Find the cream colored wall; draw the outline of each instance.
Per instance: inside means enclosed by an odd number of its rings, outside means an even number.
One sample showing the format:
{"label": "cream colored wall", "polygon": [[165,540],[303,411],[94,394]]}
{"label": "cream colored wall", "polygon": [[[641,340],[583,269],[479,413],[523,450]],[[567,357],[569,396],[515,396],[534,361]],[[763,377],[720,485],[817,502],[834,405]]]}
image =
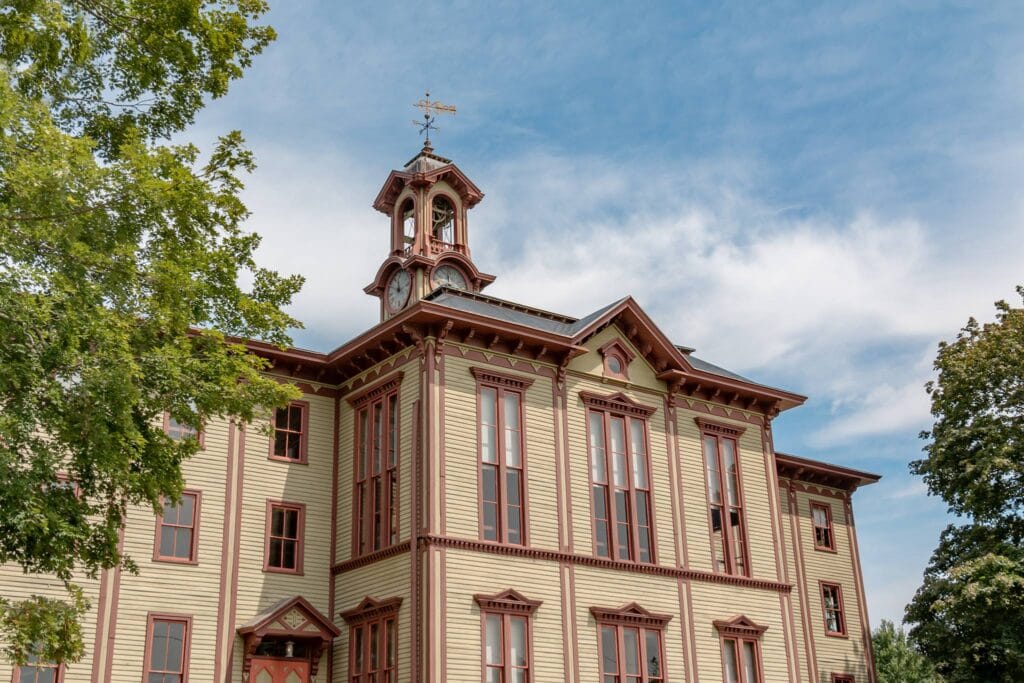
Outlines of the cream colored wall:
{"label": "cream colored wall", "polygon": [[479,468],[478,435],[478,403],[475,378],[469,370],[475,366],[533,380],[523,399],[527,511],[527,539],[532,548],[558,549],[558,532],[556,508],[556,451],[551,380],[541,375],[518,372],[463,358],[446,356],[444,360],[445,407],[444,416],[445,439],[443,459],[445,472],[446,530],[449,536],[473,539],[480,538],[478,476]]}

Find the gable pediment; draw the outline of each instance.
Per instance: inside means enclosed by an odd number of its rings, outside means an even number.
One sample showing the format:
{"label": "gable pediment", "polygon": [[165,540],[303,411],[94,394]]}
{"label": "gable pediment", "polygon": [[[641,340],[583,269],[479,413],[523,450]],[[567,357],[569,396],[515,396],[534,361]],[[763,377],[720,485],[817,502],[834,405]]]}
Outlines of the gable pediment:
{"label": "gable pediment", "polygon": [[320,612],[301,596],[296,596],[281,601],[238,628],[238,633],[244,636],[249,634],[291,636],[319,636],[324,639],[329,640],[339,635],[340,631]]}
{"label": "gable pediment", "polygon": [[738,615],[726,620],[717,620],[712,623],[721,634],[752,638],[758,638],[766,631],[768,627],[759,625],[744,615]]}

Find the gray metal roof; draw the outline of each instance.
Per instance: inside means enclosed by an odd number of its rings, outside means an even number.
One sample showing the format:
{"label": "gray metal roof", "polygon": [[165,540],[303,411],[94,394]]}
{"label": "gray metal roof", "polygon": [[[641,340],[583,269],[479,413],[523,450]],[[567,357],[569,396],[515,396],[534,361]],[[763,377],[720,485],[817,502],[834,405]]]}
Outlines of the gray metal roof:
{"label": "gray metal roof", "polygon": [[759,384],[759,383],[703,360],[691,354],[685,356],[695,369],[725,377],[754,384]]}

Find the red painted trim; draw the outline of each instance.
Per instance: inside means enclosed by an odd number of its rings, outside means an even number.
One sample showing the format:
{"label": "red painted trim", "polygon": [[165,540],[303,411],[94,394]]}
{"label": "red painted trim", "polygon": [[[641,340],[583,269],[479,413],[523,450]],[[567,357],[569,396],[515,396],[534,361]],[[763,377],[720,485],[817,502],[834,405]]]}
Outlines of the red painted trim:
{"label": "red painted trim", "polygon": [[[774,512],[778,533],[777,540],[777,553],[781,558],[782,568],[779,580],[790,584],[789,558],[785,543],[785,534],[783,494],[777,469],[774,465],[774,444],[771,421],[762,426],[761,432],[767,460],[770,463],[766,466],[770,474],[769,481],[775,496],[776,506]],[[780,594],[780,606],[783,611],[783,628],[787,654],[790,681],[794,683],[798,682],[800,669],[798,646],[796,639],[796,628],[792,596]]]}
{"label": "red painted trim", "polygon": [[[398,597],[380,601],[366,596],[357,607],[340,614],[349,626],[349,652],[348,679],[356,681],[371,680],[379,680],[398,681],[399,623],[398,617],[402,599]],[[396,636],[396,645],[394,655],[394,666],[389,669],[387,660],[388,632],[387,626],[390,621]],[[378,626],[377,659],[378,667],[373,670],[371,657],[372,645],[369,635],[373,626]],[[367,635],[362,638],[363,651],[361,657],[363,666],[361,671],[356,671],[356,641],[355,634],[359,631]]]}
{"label": "red painted trim", "polygon": [[876,482],[882,477],[878,475],[780,452],[775,452],[776,466],[781,477],[826,485],[850,491],[854,490],[859,486],[868,485]]}
{"label": "red painted trim", "polygon": [[400,371],[376,381],[368,386],[364,386],[344,397],[351,407],[357,409],[385,394],[389,393],[400,386],[404,375],[404,371]]}
{"label": "red painted trim", "polygon": [[700,681],[699,666],[699,659],[696,641],[696,624],[693,611],[693,597],[691,585],[689,579],[681,579],[681,583],[685,584],[685,588],[687,607],[690,650],[693,656],[691,661],[693,668],[693,681]]}
{"label": "red painted trim", "polygon": [[816,649],[807,584],[806,567],[803,552],[799,507],[796,493],[790,485],[788,489],[790,523],[793,548],[796,555],[795,568],[801,607],[801,616],[803,624],[804,645],[807,652],[807,667],[809,683],[818,683]]}
{"label": "red painted trim", "polygon": [[[332,571],[337,562],[337,541],[338,529],[337,522],[339,485],[338,487],[339,473],[340,417],[340,400],[336,398],[334,402],[334,416],[332,436],[332,489],[331,518],[330,561],[328,569],[329,582],[328,595],[328,614],[333,621],[335,612],[336,590],[336,584],[337,580]],[[333,682],[333,669],[334,659],[333,652],[334,644],[332,640],[327,658],[326,679]]]}
{"label": "red painted trim", "polygon": [[[29,665],[36,668],[51,669],[55,669],[55,674],[53,683],[64,683],[65,680],[66,666],[63,662],[55,665],[44,663],[36,663]],[[21,667],[14,664],[12,675],[12,683],[19,683],[21,671]]]}
{"label": "red painted trim", "polygon": [[[703,425],[698,422],[701,427],[700,439],[707,505],[707,523],[712,552],[712,571],[719,572],[714,554],[718,545],[715,541],[713,519],[711,511],[710,486],[704,440],[708,438],[714,439],[716,451],[715,455],[719,479],[718,484],[721,497],[722,550],[725,568],[723,573],[741,576],[753,576],[747,522],[747,509],[745,505],[744,490],[739,442],[737,436],[723,435],[714,430],[705,430]],[[736,465],[737,507],[729,503],[727,474],[722,445],[723,441],[731,441],[733,449],[733,454]],[[737,508],[740,514],[744,566],[742,572],[737,570],[733,548],[734,542],[730,511]]]}
{"label": "red painted trim", "polygon": [[182,647],[182,683],[188,683],[189,673],[190,650],[193,622],[193,615],[187,615],[152,612],[147,612],[147,619],[146,638],[144,647],[143,670],[142,677],[144,681],[149,679],[151,660],[151,650],[153,643],[153,634],[155,622],[159,621],[183,623],[185,635]]}
{"label": "red painted trim", "polygon": [[229,643],[226,660],[226,675],[224,681],[232,680],[234,635],[236,631],[238,603],[237,596],[239,581],[243,500],[245,476],[245,455],[246,433],[244,425],[238,427],[237,473],[235,501],[234,541],[232,545],[233,563],[231,591],[234,598],[231,602],[228,633]]}
{"label": "red painted trim", "polygon": [[[480,615],[481,631],[481,681],[489,681],[488,669],[498,668],[501,672],[500,680],[511,681],[515,671],[523,671],[523,680],[528,681],[532,679],[534,670],[532,610],[525,612],[510,611],[505,609],[486,609],[481,607]],[[486,657],[487,643],[487,635],[486,624],[489,616],[496,616],[501,619],[500,644],[501,662],[494,664],[489,664]],[[524,644],[526,651],[526,667],[518,667],[514,665],[511,656],[511,632],[513,619],[521,619],[524,623]]]}
{"label": "red painted trim", "polygon": [[854,577],[862,629],[862,635],[867,661],[868,683],[874,683],[877,679],[868,611],[861,565],[859,557],[859,551],[851,499],[847,498],[845,506],[851,557],[855,572]]}
{"label": "red painted trim", "polygon": [[[304,530],[306,511],[306,504],[267,499],[266,504],[263,571],[269,573],[277,573],[303,575],[304,543]],[[275,509],[293,510],[297,512],[297,532],[295,558],[295,568],[291,569],[280,567],[272,567],[269,563],[272,514]]]}
{"label": "red painted trim", "polygon": [[723,679],[726,674],[726,641],[734,642],[734,650],[736,658],[734,662],[739,680],[743,681],[747,679],[743,666],[743,645],[749,643],[753,646],[755,657],[756,677],[757,683],[764,683],[764,670],[761,649],[760,635],[754,636],[725,633],[719,628],[719,636]]}
{"label": "red painted trim", "polygon": [[[624,618],[613,615],[608,619],[605,610],[596,611],[592,606],[591,611],[597,623],[596,633],[598,641],[599,669],[601,680],[612,679],[617,680],[632,680],[634,677],[627,675],[624,633],[626,628],[637,632],[638,662],[640,666],[639,676],[635,680],[643,679],[649,683],[662,683],[668,679],[668,669],[664,651],[664,625],[668,620],[658,625],[659,620]],[[601,631],[606,628],[614,629],[616,644],[616,671],[606,671],[604,667],[609,658],[603,651],[603,635]],[[647,652],[646,636],[648,632],[656,633],[657,637],[661,668],[656,677],[648,668],[648,663],[651,659]]]}
{"label": "red painted trim", "polygon": [[833,672],[831,675],[831,683],[855,683],[855,678],[853,674],[837,673]]}
{"label": "red painted trim", "polygon": [[[308,464],[308,454],[309,420],[310,402],[302,400],[291,401],[285,408],[277,408],[271,421],[272,431],[269,441],[268,459],[293,464]],[[297,459],[275,454],[277,427],[277,415],[279,411],[286,410],[290,412],[293,407],[301,410],[301,423],[299,435],[299,456]],[[291,435],[296,432],[286,429],[281,430]]]}
{"label": "red painted trim", "polygon": [[[374,386],[354,401],[354,419],[352,499],[353,508],[351,553],[353,557],[373,553],[397,542],[400,531],[398,527],[400,495],[401,447],[401,431],[400,384],[402,373]],[[380,441],[377,445],[373,432],[379,415]],[[378,538],[375,516],[379,510],[380,517]],[[394,464],[389,456],[394,452]],[[376,500],[379,491],[381,500]],[[379,458],[380,467],[375,466]]]}
{"label": "red painted trim", "polygon": [[214,674],[215,680],[228,680],[221,678],[225,646],[224,635],[226,613],[226,604],[229,587],[228,562],[234,544],[230,536],[230,525],[233,497],[236,482],[234,478],[235,456],[235,436],[237,428],[233,420],[228,422],[228,441],[225,474],[224,507],[221,546],[222,544],[218,597],[218,604],[215,641]]}
{"label": "red painted trim", "polygon": [[[597,350],[603,359],[603,367],[604,375],[610,377],[629,381],[628,369],[630,364],[635,357],[635,355],[624,342],[617,338],[615,338],[604,344]],[[621,370],[617,372],[611,369],[610,360],[614,358],[619,362]]]}
{"label": "red painted trim", "polygon": [[[200,529],[202,493],[199,489],[184,489],[181,497],[190,496],[194,497],[193,510],[193,517],[191,526],[192,534],[191,544],[188,558],[180,558],[172,556],[162,556],[160,552],[162,527],[165,526],[163,519],[163,513],[155,516],[155,534],[152,561],[189,565],[198,565],[199,533]],[[175,524],[166,526],[187,527],[188,525]]]}
{"label": "red painted trim", "polygon": [[[832,517],[831,506],[826,503],[815,501],[811,501],[810,506],[812,526],[814,533],[813,541],[815,550],[820,551],[825,551],[833,553],[837,553],[835,529]],[[818,536],[818,531],[819,527],[815,518],[814,513],[816,509],[825,511],[826,523],[823,528],[827,530],[829,543],[819,545]]]}
{"label": "red painted trim", "polygon": [[[841,584],[834,582],[827,582],[819,579],[818,581],[824,629],[825,635],[831,637],[839,637],[844,638],[848,637],[846,614],[845,607],[842,595],[842,589]],[[834,589],[838,606],[838,613],[839,631],[833,631],[829,629],[828,619],[825,598],[825,592],[827,588]]]}
{"label": "red painted trim", "polygon": [[584,405],[590,409],[647,419],[658,410],[654,407],[641,404],[633,400],[621,392],[608,395],[602,395],[587,391],[580,391],[579,396]]}
{"label": "red painted trim", "polygon": [[746,428],[741,426],[707,419],[702,417],[695,417],[694,420],[698,427],[699,431],[717,436],[725,436],[737,439],[745,432]]}
{"label": "red painted trim", "polygon": [[[111,610],[107,633],[107,658],[105,664],[105,681],[111,680],[111,674],[113,666],[113,657],[115,649],[116,634],[120,595],[122,570],[119,564],[114,570],[112,595],[111,600]],[[123,522],[118,531],[118,555],[123,556],[124,550],[125,526]]]}
{"label": "red painted trim", "polygon": [[[473,373],[476,380],[476,395],[477,409],[476,414],[478,533],[480,540],[525,546],[529,544],[528,484],[525,407],[526,397],[523,384],[496,377],[491,373]],[[483,480],[485,467],[495,465],[484,461],[482,433],[483,429],[483,389],[494,391],[495,422],[494,453],[497,470],[495,485],[497,513],[495,539],[486,539],[484,487]],[[509,465],[506,443],[507,416],[505,410],[505,398],[507,394],[516,395],[518,410],[518,446],[520,466],[516,468]],[[507,487],[509,470],[519,470],[519,496],[520,537],[518,542],[509,541],[510,533],[509,521],[511,508]]]}

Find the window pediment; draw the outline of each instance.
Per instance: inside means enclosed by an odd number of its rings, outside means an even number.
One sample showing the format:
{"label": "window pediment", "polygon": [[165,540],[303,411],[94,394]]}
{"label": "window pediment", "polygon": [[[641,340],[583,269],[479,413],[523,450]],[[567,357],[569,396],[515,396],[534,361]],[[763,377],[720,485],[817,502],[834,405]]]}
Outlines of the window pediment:
{"label": "window pediment", "polygon": [[499,372],[488,369],[477,367],[471,367],[470,371],[477,381],[500,385],[519,390],[524,390],[529,387],[534,383],[534,379]]}
{"label": "window pediment", "polygon": [[639,626],[662,629],[672,619],[672,615],[653,613],[634,602],[618,608],[591,607],[590,612],[598,622]]}
{"label": "window pediment", "polygon": [[582,391],[579,395],[584,404],[591,408],[647,418],[655,412],[656,408],[644,405],[634,401],[623,393],[619,392],[608,395],[602,395],[591,392]]}
{"label": "window pediment", "polygon": [[367,388],[355,396],[346,399],[353,408],[357,408],[374,399],[385,394],[399,386],[405,373],[400,371]]}
{"label": "window pediment", "polygon": [[769,628],[757,624],[744,615],[739,615],[727,620],[715,620],[713,623],[717,630],[723,635],[727,635],[748,638],[759,638]]}
{"label": "window pediment", "polygon": [[745,432],[746,428],[744,427],[706,419],[701,417],[694,417],[695,421],[701,431],[731,437],[739,437]]}
{"label": "window pediment", "polygon": [[341,617],[350,625],[378,619],[397,613],[402,603],[402,598],[396,597],[379,601],[367,595],[355,608],[340,613]]}
{"label": "window pediment", "polygon": [[524,615],[533,614],[543,601],[530,600],[514,589],[510,588],[494,595],[488,595],[478,594],[474,595],[474,600],[482,610],[490,612],[500,612]]}

